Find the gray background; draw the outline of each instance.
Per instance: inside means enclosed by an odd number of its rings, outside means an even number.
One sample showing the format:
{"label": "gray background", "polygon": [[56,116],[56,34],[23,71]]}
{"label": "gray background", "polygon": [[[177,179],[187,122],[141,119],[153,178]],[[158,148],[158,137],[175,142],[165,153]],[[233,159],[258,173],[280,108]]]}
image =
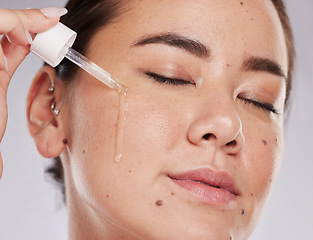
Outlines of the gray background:
{"label": "gray background", "polygon": [[[250,239],[255,240],[273,239],[278,240],[313,239],[313,159],[312,155],[313,147],[313,93],[313,0],[287,0],[286,2],[294,30],[297,50],[297,58],[296,81],[294,88],[292,110],[286,129],[285,156],[279,177],[269,201],[264,215],[255,232]],[[27,239],[44,239],[48,240],[61,239],[66,239],[67,234],[66,211],[61,202],[61,198],[57,191],[44,174],[44,169],[49,162],[38,154],[26,127],[25,104],[26,95],[32,79],[43,62],[31,54],[21,66],[15,75],[10,86],[8,97],[9,101],[9,120],[7,130],[1,147],[4,160],[4,173],[0,185],[0,239],[8,240]],[[0,8],[16,8],[20,9],[30,7],[37,8],[49,6],[64,6],[66,0],[14,0],[8,1],[0,0]]]}

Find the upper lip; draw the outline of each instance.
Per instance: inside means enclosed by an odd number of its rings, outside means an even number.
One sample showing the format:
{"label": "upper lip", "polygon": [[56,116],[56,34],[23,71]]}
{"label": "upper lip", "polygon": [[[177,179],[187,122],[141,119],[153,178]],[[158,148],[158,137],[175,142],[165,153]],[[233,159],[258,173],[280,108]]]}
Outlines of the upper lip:
{"label": "upper lip", "polygon": [[218,188],[223,189],[227,191],[236,196],[240,194],[239,190],[236,185],[235,180],[226,172],[217,172],[213,170],[209,169],[197,169],[199,170],[194,170],[182,173],[176,174],[168,175],[171,179],[176,180],[193,181],[198,182]]}

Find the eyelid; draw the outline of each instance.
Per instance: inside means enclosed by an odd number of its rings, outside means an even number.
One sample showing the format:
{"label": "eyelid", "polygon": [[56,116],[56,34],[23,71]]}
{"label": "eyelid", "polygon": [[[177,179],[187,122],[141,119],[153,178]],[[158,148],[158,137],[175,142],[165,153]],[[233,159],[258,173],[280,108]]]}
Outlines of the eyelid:
{"label": "eyelid", "polygon": [[280,114],[276,108],[275,109],[274,104],[264,102],[260,100],[254,98],[238,95],[237,98],[243,101],[247,104],[252,104],[256,107],[262,109],[262,110],[271,112],[277,115],[281,115]]}
{"label": "eyelid", "polygon": [[192,85],[196,85],[196,83],[194,81],[185,79],[180,77],[168,76],[161,74],[156,73],[151,71],[145,71],[144,74],[151,78],[155,81],[160,83],[176,85],[188,85],[188,84]]}

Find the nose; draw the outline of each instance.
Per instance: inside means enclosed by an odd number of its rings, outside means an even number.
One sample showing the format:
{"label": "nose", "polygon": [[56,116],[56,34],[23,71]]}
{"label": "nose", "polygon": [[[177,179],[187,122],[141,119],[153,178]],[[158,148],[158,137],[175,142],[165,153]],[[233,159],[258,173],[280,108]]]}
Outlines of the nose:
{"label": "nose", "polygon": [[195,145],[200,147],[205,148],[212,145],[230,155],[236,154],[240,152],[244,145],[245,140],[242,129],[242,122],[231,100],[222,102],[220,101],[210,102],[205,104],[201,107],[194,110],[194,114],[191,123],[188,128],[187,135],[189,142]]}

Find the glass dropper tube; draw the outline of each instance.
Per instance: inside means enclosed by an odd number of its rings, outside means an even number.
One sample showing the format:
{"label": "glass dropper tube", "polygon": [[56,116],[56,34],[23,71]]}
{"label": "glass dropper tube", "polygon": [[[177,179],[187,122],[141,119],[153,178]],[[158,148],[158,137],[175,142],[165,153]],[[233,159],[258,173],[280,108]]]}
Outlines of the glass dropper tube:
{"label": "glass dropper tube", "polygon": [[65,57],[83,69],[109,87],[116,90],[120,93],[126,93],[127,89],[127,88],[123,85],[114,77],[109,73],[87,58],[72,48],[67,46],[67,51],[65,55]]}

